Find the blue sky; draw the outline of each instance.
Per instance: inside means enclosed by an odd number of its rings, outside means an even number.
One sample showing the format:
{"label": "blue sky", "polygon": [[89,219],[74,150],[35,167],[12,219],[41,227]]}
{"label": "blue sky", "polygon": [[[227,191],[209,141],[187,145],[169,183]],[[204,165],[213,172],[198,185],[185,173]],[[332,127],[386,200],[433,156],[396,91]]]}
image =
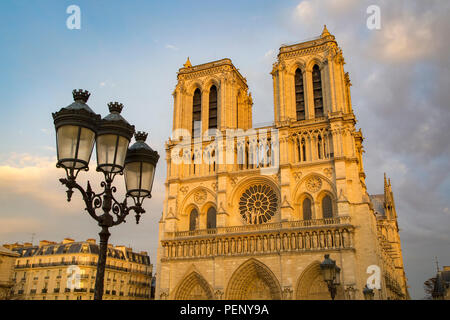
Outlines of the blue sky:
{"label": "blue sky", "polygon": [[[450,32],[448,1],[329,0],[263,1],[60,1],[0,1],[0,72],[0,125],[0,243],[29,241],[33,232],[36,239],[60,240],[66,236],[84,240],[98,233],[96,224],[82,212],[80,198],[67,205],[64,190],[56,180],[63,174],[55,168],[55,138],[51,113],[71,103],[71,91],[75,88],[87,89],[92,93],[88,103],[98,114],[107,115],[107,102],[118,101],[125,105],[123,115],[140,130],[149,131],[149,144],[160,152],[153,198],[146,203],[147,213],[139,226],[128,223],[112,230],[111,243],[130,245],[139,250],[147,250],[155,263],[158,222],[162,209],[165,176],[164,143],[170,135],[172,116],[172,92],[176,83],[176,73],[189,56],[193,65],[228,57],[246,78],[254,99],[254,124],[273,121],[273,105],[271,68],[281,44],[298,42],[319,35],[325,23],[342,48],[352,83],[352,98],[354,110],[365,137],[365,165],[369,194],[382,193],[383,171],[391,177],[396,200],[407,274],[413,298],[423,298],[422,283],[434,273],[433,256],[438,256],[442,264],[450,265],[449,243],[450,205],[448,195],[450,191],[449,103],[449,45],[441,36]],[[367,8],[372,3],[381,7],[382,30],[372,31],[366,28]],[[81,30],[66,29],[66,8],[74,3],[81,8]],[[99,180],[94,169],[81,179]]]}

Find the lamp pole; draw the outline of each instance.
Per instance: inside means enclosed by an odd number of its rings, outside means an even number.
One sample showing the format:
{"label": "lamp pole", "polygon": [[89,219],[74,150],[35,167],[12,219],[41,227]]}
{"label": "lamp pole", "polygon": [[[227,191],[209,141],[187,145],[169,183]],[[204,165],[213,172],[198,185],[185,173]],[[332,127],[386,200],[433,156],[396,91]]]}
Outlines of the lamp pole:
{"label": "lamp pole", "polygon": [[[147,134],[143,132],[135,133],[134,126],[130,125],[120,114],[123,108],[122,104],[115,102],[107,104],[111,113],[103,119],[92,111],[86,103],[90,95],[88,91],[79,90],[73,90],[74,103],[53,114],[56,133],[57,155],[58,161],[56,167],[65,169],[66,177],[58,180],[67,187],[67,199],[70,203],[75,188],[80,191],[85,205],[85,209],[101,228],[99,253],[95,286],[94,300],[102,300],[107,254],[108,241],[110,236],[109,228],[121,224],[131,211],[135,211],[136,223],[139,223],[140,215],[146,212],[142,207],[143,200],[151,197],[151,193],[156,165],[159,159],[158,153],[150,148],[145,142]],[[87,171],[95,141],[97,156],[97,171],[104,173],[104,181],[100,182],[103,189],[102,193],[95,193],[88,181],[86,190],[75,181],[80,171]],[[122,202],[117,201],[114,195],[116,188],[112,184],[117,174],[125,176],[125,180],[127,192]],[[134,133],[137,142],[128,148],[131,139]],[[130,197],[134,203],[128,207],[127,201]],[[103,213],[97,215],[96,211],[101,208]]]}

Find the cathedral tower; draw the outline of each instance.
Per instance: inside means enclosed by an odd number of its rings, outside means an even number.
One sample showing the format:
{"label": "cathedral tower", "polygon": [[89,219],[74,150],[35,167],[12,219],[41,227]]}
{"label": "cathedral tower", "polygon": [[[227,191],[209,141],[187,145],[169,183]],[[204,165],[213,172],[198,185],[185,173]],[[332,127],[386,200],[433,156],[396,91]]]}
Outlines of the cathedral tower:
{"label": "cathedral tower", "polygon": [[[363,133],[355,127],[356,121],[351,105],[349,75],[344,70],[344,57],[334,37],[325,27],[322,34],[313,40],[281,47],[272,70],[274,97],[274,126],[252,128],[252,100],[246,81],[229,58],[194,66],[188,60],[178,72],[178,81],[174,93],[173,135],[166,145],[167,176],[165,202],[159,230],[156,299],[329,299],[330,295],[321,274],[320,264],[327,253],[341,269],[337,299],[364,299],[362,291],[368,282],[376,287],[376,299],[401,299],[407,296],[398,228],[392,191],[389,183],[383,199],[383,218],[378,214],[374,202],[381,199],[367,194],[362,158],[363,148]],[[393,233],[391,247],[387,247],[382,234],[382,224],[388,224]]]}

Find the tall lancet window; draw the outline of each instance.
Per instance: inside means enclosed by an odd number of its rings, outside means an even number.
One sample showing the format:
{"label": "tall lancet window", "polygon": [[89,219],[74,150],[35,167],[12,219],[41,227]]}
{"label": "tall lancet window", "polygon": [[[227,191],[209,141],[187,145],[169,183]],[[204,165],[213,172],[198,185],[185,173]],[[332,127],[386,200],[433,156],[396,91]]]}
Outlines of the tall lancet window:
{"label": "tall lancet window", "polygon": [[323,217],[324,219],[328,218],[332,218],[333,216],[332,201],[330,196],[328,195],[327,195],[322,199],[322,203]]}
{"label": "tall lancet window", "polygon": [[194,93],[193,100],[193,104],[192,125],[192,137],[196,137],[200,136],[201,122],[201,94],[200,89],[197,88]]}
{"label": "tall lancet window", "polygon": [[213,207],[212,207],[208,209],[207,214],[207,229],[212,229],[216,228],[216,209]]}
{"label": "tall lancet window", "polygon": [[296,113],[297,121],[301,120],[305,120],[305,104],[304,91],[303,78],[302,73],[300,69],[297,69],[295,73],[295,87],[296,109]]}
{"label": "tall lancet window", "polygon": [[216,86],[213,85],[210,89],[209,98],[209,129],[217,129],[217,90]]}
{"label": "tall lancet window", "polygon": [[322,117],[324,116],[323,105],[323,99],[322,86],[321,75],[320,70],[318,65],[314,65],[312,73],[313,84],[314,100],[314,105],[315,117]]}
{"label": "tall lancet window", "polygon": [[312,218],[311,201],[309,198],[305,198],[303,201],[302,208],[303,206],[303,220],[311,220]]}
{"label": "tall lancet window", "polygon": [[193,209],[190,214],[189,223],[189,231],[193,231],[197,229],[198,225],[198,213],[196,209]]}

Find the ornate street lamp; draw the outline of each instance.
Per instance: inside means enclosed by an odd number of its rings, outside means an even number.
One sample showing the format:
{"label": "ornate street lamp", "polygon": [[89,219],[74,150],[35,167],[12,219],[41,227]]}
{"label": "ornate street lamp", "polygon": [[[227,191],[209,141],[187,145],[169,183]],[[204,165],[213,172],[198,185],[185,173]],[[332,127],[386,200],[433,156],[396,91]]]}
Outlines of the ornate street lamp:
{"label": "ornate street lamp", "polygon": [[374,300],[374,290],[369,288],[368,289],[367,283],[363,290],[363,293],[365,300]]}
{"label": "ornate street lamp", "polygon": [[[156,165],[159,159],[158,153],[150,148],[145,142],[147,134],[142,132],[136,133],[136,143],[128,149],[129,144],[134,132],[134,126],[130,125],[120,114],[123,108],[122,104],[116,102],[107,104],[111,113],[103,119],[92,111],[86,103],[90,95],[88,91],[79,90],[73,90],[74,103],[53,114],[56,132],[57,156],[57,166],[65,169],[67,178],[59,179],[61,183],[67,187],[67,201],[71,200],[74,188],[80,191],[86,206],[85,210],[96,220],[101,228],[100,237],[100,249],[97,268],[94,299],[102,300],[108,240],[110,235],[109,228],[124,222],[127,215],[133,210],[136,214],[136,222],[139,223],[140,216],[146,211],[142,208],[143,200],[151,197],[151,193]],[[104,173],[104,180],[101,184],[103,192],[97,194],[93,192],[89,182],[85,191],[76,181],[77,176],[80,170],[88,171],[88,167],[94,144],[96,141],[97,159],[97,171]],[[117,191],[112,182],[117,174],[122,175],[125,171],[125,176],[127,193],[123,202],[118,202],[113,195]],[[127,205],[128,196],[132,198],[134,203],[131,207]],[[96,215],[96,210],[102,208],[103,214]]]}
{"label": "ornate street lamp", "polygon": [[340,268],[337,266],[335,261],[329,258],[329,254],[324,255],[325,259],[320,265],[320,268],[322,273],[323,279],[327,284],[332,300],[334,300],[337,290],[337,286],[341,285],[340,284]]}

